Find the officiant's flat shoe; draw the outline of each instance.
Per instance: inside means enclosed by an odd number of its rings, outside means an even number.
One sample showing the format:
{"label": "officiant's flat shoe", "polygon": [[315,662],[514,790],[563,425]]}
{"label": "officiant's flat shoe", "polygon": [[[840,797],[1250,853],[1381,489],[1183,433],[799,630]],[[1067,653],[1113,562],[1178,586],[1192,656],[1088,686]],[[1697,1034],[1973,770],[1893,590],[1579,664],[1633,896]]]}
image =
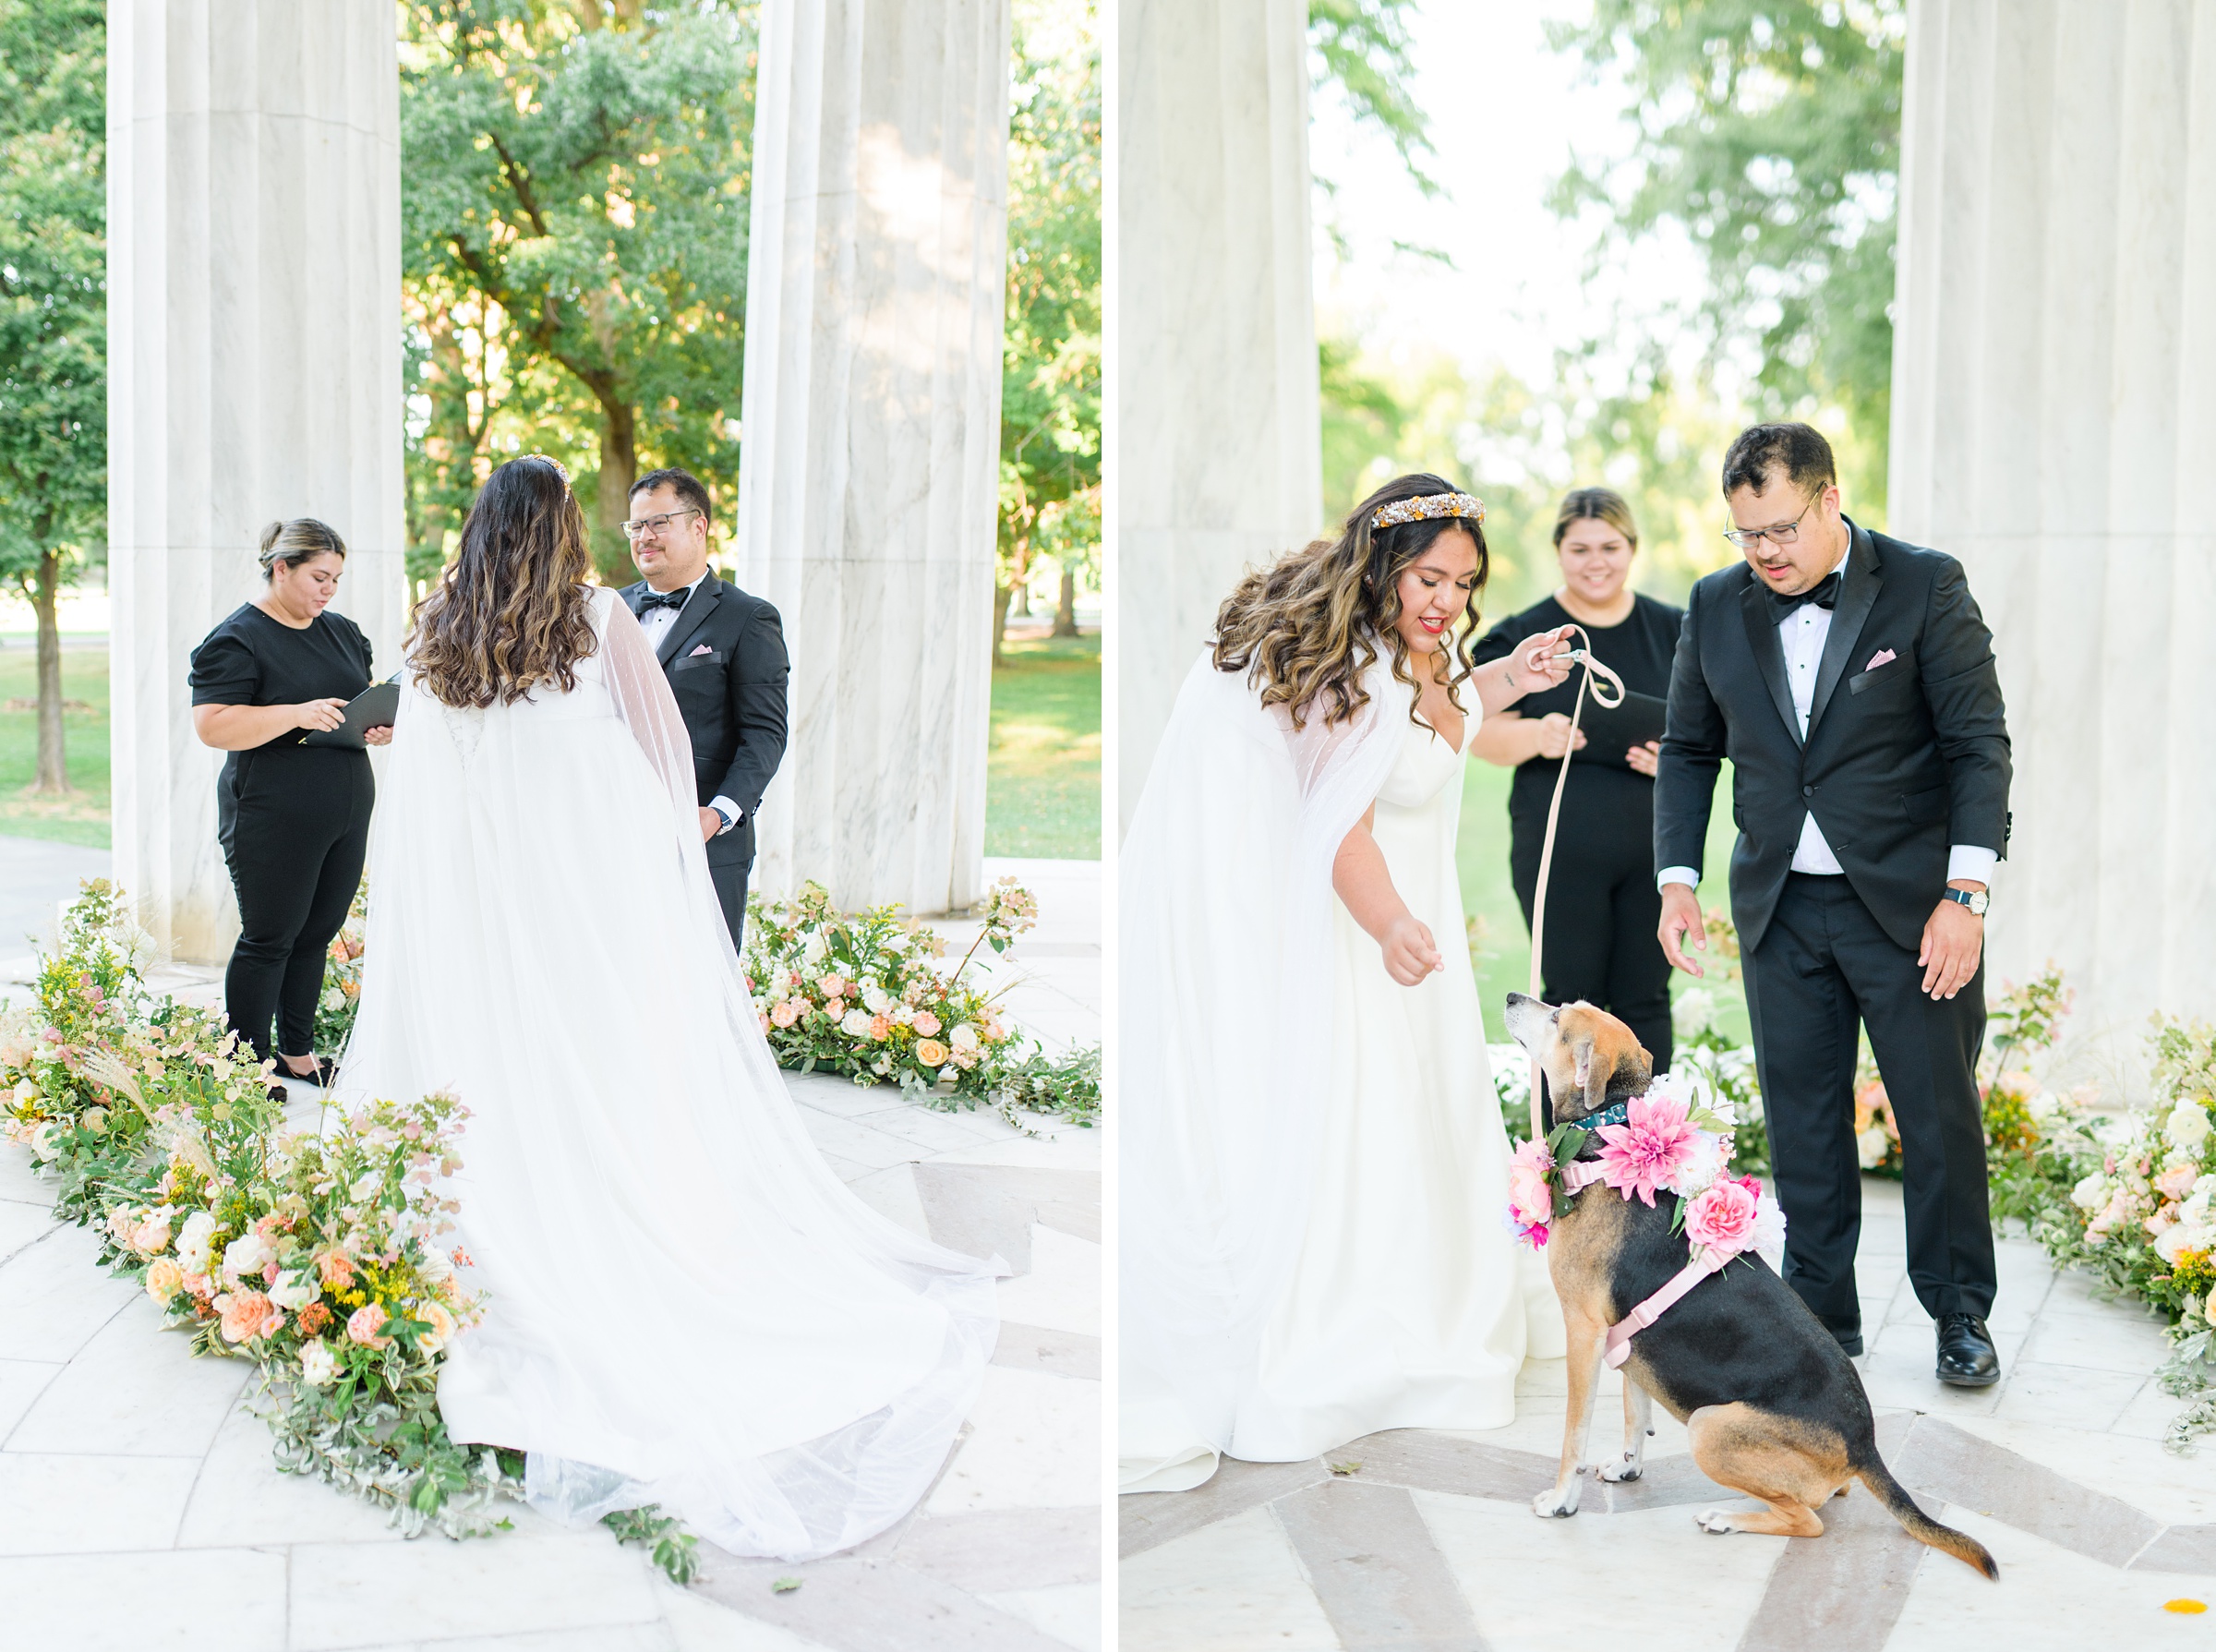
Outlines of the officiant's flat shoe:
{"label": "officiant's flat shoe", "polygon": [[1987,1387],[2000,1381],[2001,1369],[1996,1349],[1982,1318],[1967,1312],[1951,1312],[1939,1317],[1936,1326],[1937,1356],[1935,1374],[1940,1381],[1955,1386]]}
{"label": "officiant's flat shoe", "polygon": [[337,1072],[336,1065],[318,1055],[312,1071],[305,1074],[294,1072],[282,1059],[278,1064],[277,1077],[283,1079],[301,1083],[316,1088],[329,1090],[335,1079]]}

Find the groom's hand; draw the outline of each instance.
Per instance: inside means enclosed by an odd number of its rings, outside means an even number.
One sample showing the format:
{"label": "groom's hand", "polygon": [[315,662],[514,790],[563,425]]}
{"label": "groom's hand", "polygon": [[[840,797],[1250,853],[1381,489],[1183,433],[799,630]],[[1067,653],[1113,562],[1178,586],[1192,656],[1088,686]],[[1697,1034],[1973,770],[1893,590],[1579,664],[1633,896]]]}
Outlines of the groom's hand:
{"label": "groom's hand", "polygon": [[[1976,974],[1981,957],[1984,920],[1957,901],[1942,900],[1925,924],[1918,963],[1924,971],[1921,992],[1935,999],[1952,999]],[[1986,886],[1965,880],[1951,883],[1949,886],[1975,891]]]}
{"label": "groom's hand", "polygon": [[1662,886],[1662,914],[1657,936],[1669,964],[1697,978],[1704,975],[1704,968],[1685,952],[1683,943],[1688,935],[1697,948],[1705,951],[1705,924],[1693,889],[1685,884],[1673,882]]}
{"label": "groom's hand", "polygon": [[717,836],[723,826],[723,817],[714,807],[701,806],[698,811],[700,826],[705,842]]}

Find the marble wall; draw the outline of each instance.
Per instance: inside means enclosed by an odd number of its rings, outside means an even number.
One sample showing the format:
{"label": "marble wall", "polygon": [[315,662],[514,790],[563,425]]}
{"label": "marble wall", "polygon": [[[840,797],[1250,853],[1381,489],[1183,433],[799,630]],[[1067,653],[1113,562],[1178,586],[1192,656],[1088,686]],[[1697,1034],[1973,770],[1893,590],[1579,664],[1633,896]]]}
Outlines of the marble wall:
{"label": "marble wall", "polygon": [[1116,652],[1117,808],[1127,824],[1179,686],[1239,573],[1315,537],[1321,517],[1318,368],[1311,275],[1306,6],[1302,0],[1124,0],[1118,9],[1118,80],[1112,92],[1107,450]]}
{"label": "marble wall", "polygon": [[2216,454],[2216,2],[2146,0],[2095,6],[2059,0],[1915,0],[1909,25],[1891,454],[1891,517],[1896,533],[1959,555],[1996,634],[2015,744],[2014,840],[1997,882],[1990,938],[1994,970],[2019,980],[2050,958],[2065,966],[2079,995],[2078,1026],[2135,1031],[2147,1011],[2216,1013],[2216,535],[2208,495]]}
{"label": "marble wall", "polygon": [[237,929],[230,886],[215,841],[214,781],[222,755],[199,744],[189,728],[188,655],[206,632],[257,589],[259,535],[271,518],[313,514],[331,524],[352,549],[336,607],[365,627],[382,671],[395,666],[403,611],[397,66],[390,0],[114,0],[108,31],[109,412],[114,869],[159,941],[181,959],[223,959]]}
{"label": "marble wall", "polygon": [[753,165],[741,463],[733,578],[780,609],[792,657],[790,748],[763,808],[755,886],[780,894],[813,878],[845,909],[892,901],[928,914],[966,908],[982,890],[1006,259],[1008,0],[765,0]]}

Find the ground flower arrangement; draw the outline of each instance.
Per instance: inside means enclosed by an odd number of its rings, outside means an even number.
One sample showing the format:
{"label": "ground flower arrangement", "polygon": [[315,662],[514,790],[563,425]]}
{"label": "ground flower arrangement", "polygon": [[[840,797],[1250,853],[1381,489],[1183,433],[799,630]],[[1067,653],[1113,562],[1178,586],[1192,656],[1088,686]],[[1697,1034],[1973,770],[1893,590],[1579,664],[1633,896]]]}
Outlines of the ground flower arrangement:
{"label": "ground flower arrangement", "polygon": [[750,899],[744,970],[763,1031],[780,1067],[840,1074],[860,1084],[893,1084],[940,1110],[992,1105],[1020,1128],[1030,1128],[1025,1117],[1044,1115],[1090,1127],[1099,1117],[1101,1069],[1098,1049],[1058,1057],[1018,1037],[995,1003],[998,995],[968,973],[981,948],[1004,956],[1036,920],[1036,902],[1016,879],[1003,878],[980,904],[982,934],[950,972],[940,968],[945,944],[935,933],[885,905],[852,915],[835,911],[827,890],[809,882],[792,902]]}
{"label": "ground flower arrangement", "polygon": [[358,1013],[365,947],[367,887],[365,879],[351,905],[348,918],[329,947],[323,984],[317,1007],[312,1043],[314,1053],[335,1062],[343,1052]]}
{"label": "ground flower arrangement", "polygon": [[[271,1065],[242,1057],[234,1037],[211,1012],[155,998],[141,983],[149,947],[111,885],[91,882],[66,916],[56,954],[41,961],[37,1006],[0,1028],[0,1131],[28,1148],[61,1213],[96,1231],[107,1267],[137,1281],[200,1354],[252,1359],[260,1376],[256,1407],[274,1430],[279,1468],[318,1476],[383,1508],[408,1537],[433,1529],[459,1538],[508,1526],[500,1505],[520,1496],[521,1459],[451,1441],[436,1406],[438,1366],[447,1346],[480,1319],[481,1304],[463,1280],[470,1260],[449,1242],[455,1205],[436,1189],[455,1169],[466,1110],[451,1094],[373,1103],[315,1131],[288,1128],[271,1089]],[[622,1537],[654,1545],[656,1562],[681,1582],[692,1574],[691,1539],[649,1510],[609,1520]]]}

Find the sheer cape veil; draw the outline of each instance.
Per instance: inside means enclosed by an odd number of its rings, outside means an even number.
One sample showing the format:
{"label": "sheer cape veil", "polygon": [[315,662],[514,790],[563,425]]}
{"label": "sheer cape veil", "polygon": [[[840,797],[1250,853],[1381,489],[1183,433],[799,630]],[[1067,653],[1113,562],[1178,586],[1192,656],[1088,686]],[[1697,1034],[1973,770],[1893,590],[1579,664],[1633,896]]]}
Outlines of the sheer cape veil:
{"label": "sheer cape veil", "polygon": [[1162,1421],[1170,1433],[1195,1432],[1220,1451],[1229,1442],[1242,1385],[1255,1370],[1262,1327],[1301,1248],[1314,1180],[1332,1040],[1331,865],[1340,843],[1379,794],[1395,762],[1412,694],[1381,657],[1362,679],[1368,703],[1335,726],[1314,715],[1296,731],[1285,708],[1266,709],[1244,675],[1218,670],[1206,652],[1186,675],[1119,857],[1120,1327],[1126,1435]]}
{"label": "sheer cape veil", "polygon": [[654,650],[613,591],[594,592],[597,652],[579,663],[577,688],[474,712],[443,705],[411,677],[404,685],[372,833],[362,1010],[337,1083],[340,1102],[452,1087],[471,1111],[453,1182],[471,1284],[486,1295],[486,1321],[454,1342],[442,1372],[440,1403],[454,1439],[524,1449],[531,1503],[572,1523],[651,1501],[730,1552],[803,1559],[848,1548],[890,1526],[929,1489],[978,1393],[997,1333],[994,1278],[1002,1267],[933,1246],[866,1206],[840,1182],[811,1141],[771,1055],[710,883],[698,818],[690,740]]}

